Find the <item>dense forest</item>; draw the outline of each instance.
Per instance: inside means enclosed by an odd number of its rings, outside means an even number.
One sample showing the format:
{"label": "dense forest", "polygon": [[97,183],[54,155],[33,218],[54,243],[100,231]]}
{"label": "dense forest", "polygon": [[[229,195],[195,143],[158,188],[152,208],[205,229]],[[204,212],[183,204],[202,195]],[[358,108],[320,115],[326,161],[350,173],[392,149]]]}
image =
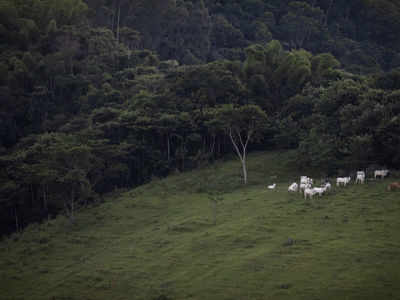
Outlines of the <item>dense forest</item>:
{"label": "dense forest", "polygon": [[296,149],[298,168],[317,167],[327,175],[374,166],[400,169],[400,2],[393,0],[309,0],[305,1],[273,0],[86,0],[0,0],[0,213],[2,233],[21,230],[28,223],[50,218],[61,212],[66,213],[73,223],[75,209],[101,199],[101,195],[115,189],[140,185],[154,178],[202,166],[233,152],[244,155],[248,149],[234,146],[248,146],[249,151],[276,148]]}

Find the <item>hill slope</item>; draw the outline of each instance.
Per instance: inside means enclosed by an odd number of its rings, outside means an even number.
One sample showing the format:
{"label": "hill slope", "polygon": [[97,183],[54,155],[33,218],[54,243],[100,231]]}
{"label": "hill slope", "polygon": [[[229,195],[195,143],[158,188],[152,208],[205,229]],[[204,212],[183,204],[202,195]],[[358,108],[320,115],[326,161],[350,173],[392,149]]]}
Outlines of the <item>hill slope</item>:
{"label": "hill slope", "polygon": [[[400,277],[400,210],[399,193],[386,191],[386,184],[394,179],[371,181],[367,184],[334,189],[330,195],[305,201],[300,195],[287,193],[288,183],[302,175],[290,168],[291,153],[256,153],[249,157],[249,186],[243,187],[240,182],[238,161],[220,162],[213,166],[187,173],[175,175],[109,198],[103,203],[78,213],[75,226],[61,216],[46,225],[32,225],[21,235],[2,241],[0,245],[0,299],[154,299],[165,295],[164,299],[373,299],[379,298],[392,299],[400,297],[400,289],[397,284]],[[266,190],[265,185],[277,181],[277,190]]]}

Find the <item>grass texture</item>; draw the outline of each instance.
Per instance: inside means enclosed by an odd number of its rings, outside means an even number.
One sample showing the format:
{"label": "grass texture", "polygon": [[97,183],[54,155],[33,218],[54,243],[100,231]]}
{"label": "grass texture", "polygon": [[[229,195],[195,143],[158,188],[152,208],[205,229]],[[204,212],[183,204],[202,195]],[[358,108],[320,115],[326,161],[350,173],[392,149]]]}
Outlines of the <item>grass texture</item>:
{"label": "grass texture", "polygon": [[[366,184],[335,187],[329,195],[306,200],[298,193],[291,194],[286,191],[290,183],[299,179],[300,175],[313,175],[318,180],[318,172],[314,170],[311,174],[300,173],[291,167],[291,152],[269,152],[251,154],[248,161],[249,183],[246,187],[241,183],[239,162],[235,160],[218,162],[214,165],[198,170],[174,175],[131,190],[110,195],[104,202],[77,212],[76,223],[71,225],[65,217],[61,216],[45,224],[32,224],[21,234],[11,236],[0,243],[0,299],[60,299],[64,300],[149,299],[302,299],[306,300],[329,299],[400,299],[400,193],[386,191],[387,184],[397,179],[371,180]],[[266,185],[277,182],[276,190],[267,190]]]}

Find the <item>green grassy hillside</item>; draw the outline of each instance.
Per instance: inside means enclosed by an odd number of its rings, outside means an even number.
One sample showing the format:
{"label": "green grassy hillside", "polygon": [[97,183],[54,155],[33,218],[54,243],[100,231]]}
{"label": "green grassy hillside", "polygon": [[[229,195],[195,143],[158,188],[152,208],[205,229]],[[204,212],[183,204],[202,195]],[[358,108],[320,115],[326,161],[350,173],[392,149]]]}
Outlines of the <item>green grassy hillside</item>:
{"label": "green grassy hillside", "polygon": [[[70,225],[66,218],[60,217],[46,224],[31,226],[23,233],[0,242],[0,299],[231,299],[400,299],[400,192],[386,192],[386,186],[393,178],[371,181],[366,185],[353,185],[334,189],[330,195],[305,201],[299,194],[288,194],[288,184],[303,175],[290,167],[290,153],[259,153],[249,156],[249,184],[244,188],[240,182],[240,165],[236,160],[220,162],[210,167],[158,180],[139,188],[108,197],[104,203],[79,211],[75,225]],[[277,190],[267,190],[266,185],[277,181]]]}

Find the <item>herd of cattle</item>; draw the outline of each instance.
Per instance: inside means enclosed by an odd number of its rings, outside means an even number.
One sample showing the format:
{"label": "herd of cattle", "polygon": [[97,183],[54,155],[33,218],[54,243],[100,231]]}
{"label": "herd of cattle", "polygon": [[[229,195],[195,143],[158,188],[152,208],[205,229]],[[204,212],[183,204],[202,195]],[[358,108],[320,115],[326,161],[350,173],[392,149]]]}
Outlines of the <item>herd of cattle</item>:
{"label": "herd of cattle", "polygon": [[[317,187],[313,187],[313,179],[306,176],[300,176],[300,183],[294,182],[288,187],[288,192],[299,192],[304,194],[304,199],[311,198],[317,194],[321,196],[325,193],[331,190],[332,186],[329,181],[325,181],[321,186]],[[366,175],[364,171],[357,171],[355,179],[355,183],[365,184]],[[337,177],[336,180],[336,186],[345,186],[351,181],[351,177]],[[387,177],[389,171],[386,169],[382,170],[374,170],[374,179]],[[400,189],[400,182],[394,182],[388,185],[388,190]],[[268,189],[275,189],[276,185],[275,183],[268,186]]]}

